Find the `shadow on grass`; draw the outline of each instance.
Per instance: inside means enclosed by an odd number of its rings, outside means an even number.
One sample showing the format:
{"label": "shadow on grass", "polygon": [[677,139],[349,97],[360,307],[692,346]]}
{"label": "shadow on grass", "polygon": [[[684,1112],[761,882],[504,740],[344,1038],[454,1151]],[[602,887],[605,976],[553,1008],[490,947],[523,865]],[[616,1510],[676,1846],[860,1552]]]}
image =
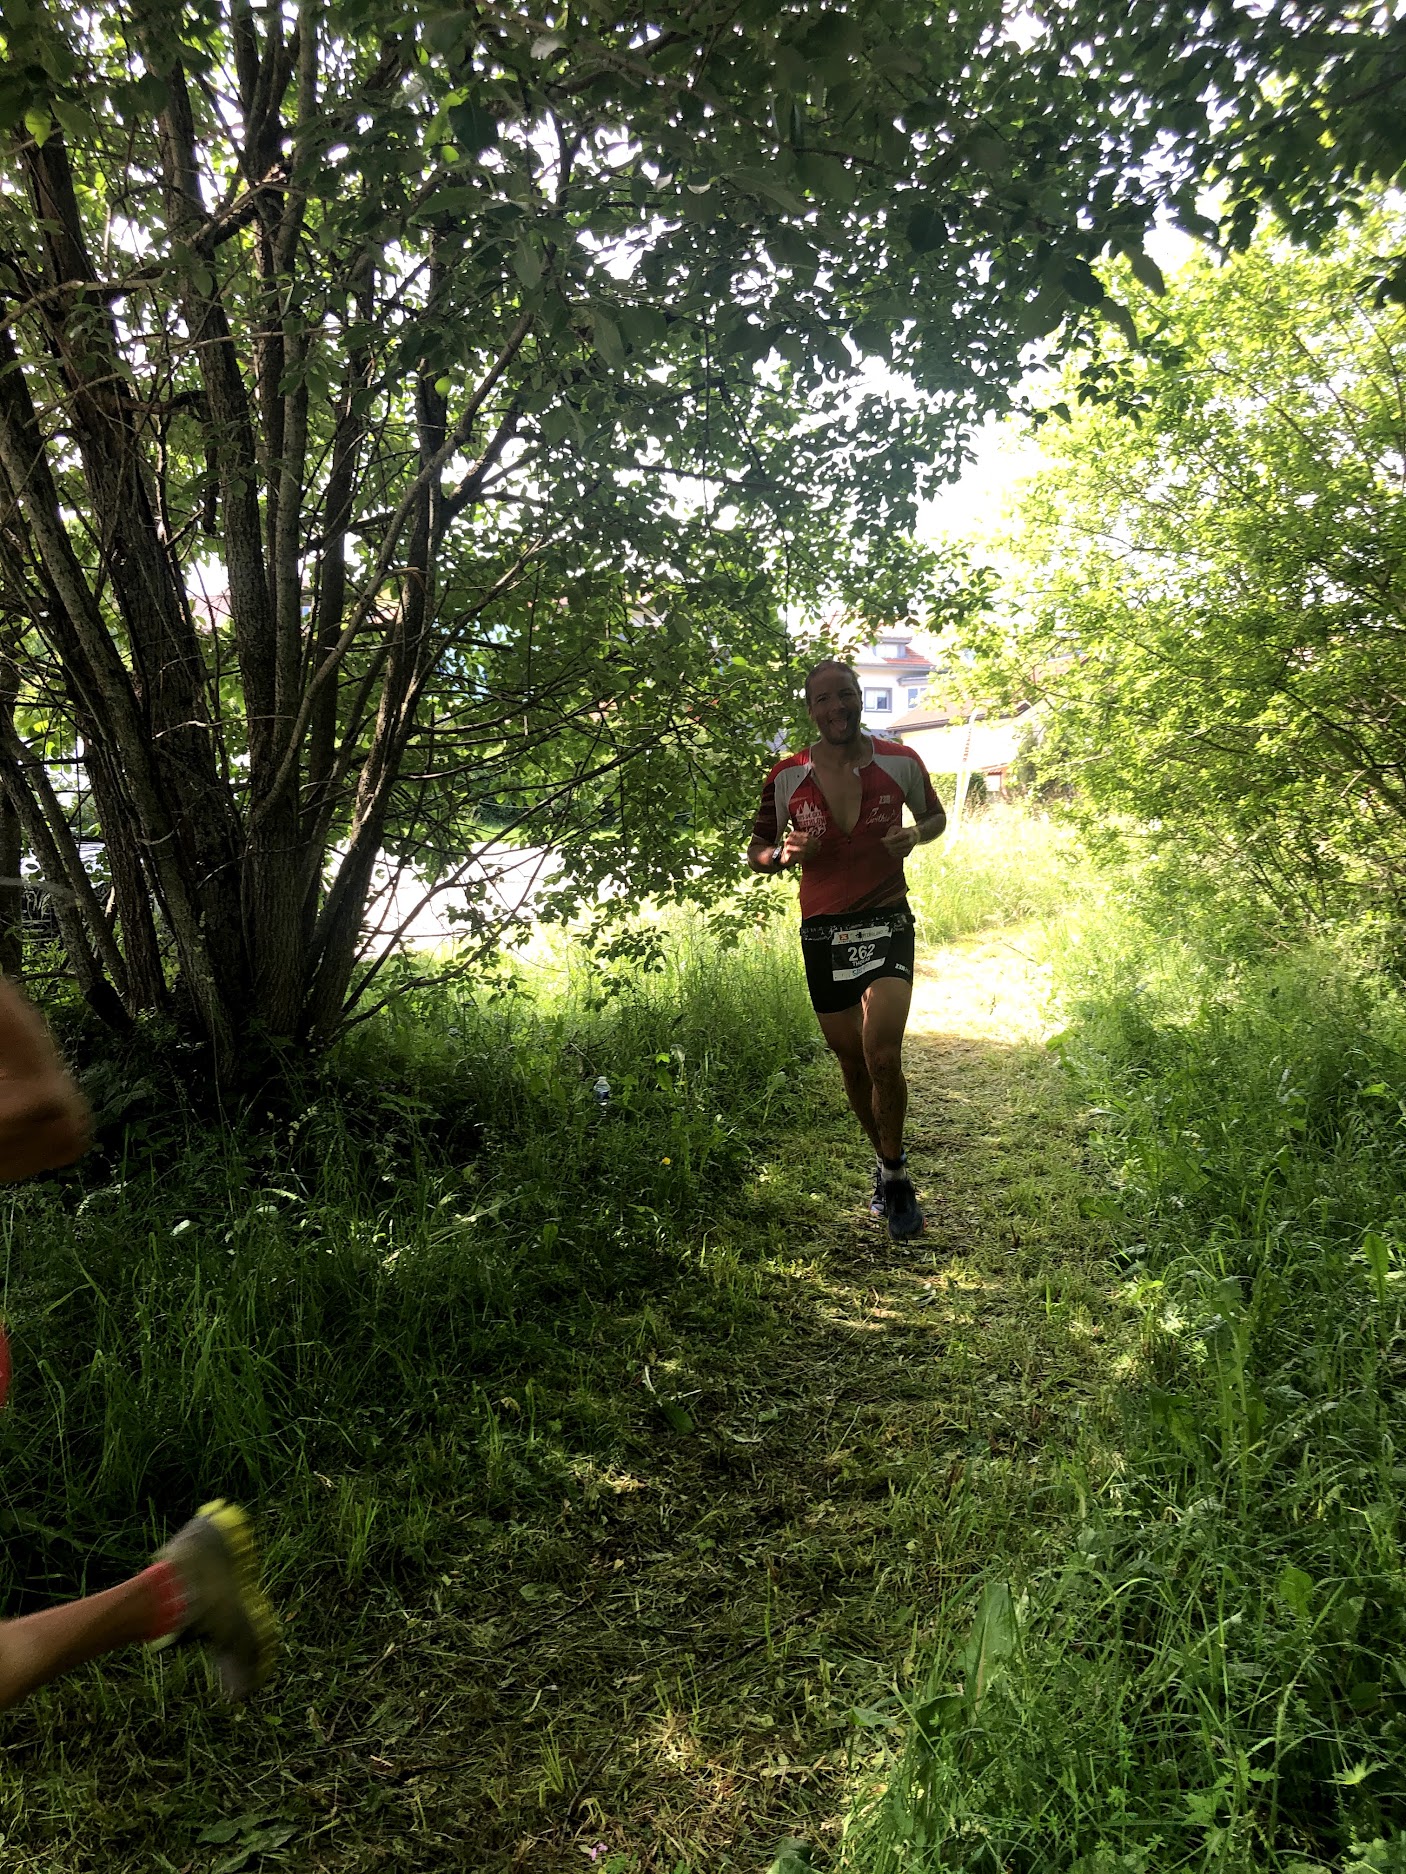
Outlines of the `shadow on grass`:
{"label": "shadow on grass", "polygon": [[[772,1115],[789,1121],[696,1208],[669,1215],[618,1192],[619,1236],[593,1219],[588,1255],[577,1254],[573,1192],[498,1253],[471,1203],[360,1210],[337,1241],[284,1228],[171,1267],[169,1232],[124,1288],[118,1219],[101,1268],[51,1249],[41,1276],[11,1296],[25,1374],[6,1448],[4,1509],[10,1578],[48,1595],[98,1546],[105,1581],[210,1481],[254,1486],[288,1640],[278,1679],[260,1704],[234,1717],[208,1708],[199,1656],[126,1660],[79,1675],[6,1720],[0,1815],[13,1865],[50,1871],[249,1867],[683,1870],[762,1868],[787,1832],[833,1845],[854,1781],[893,1739],[944,1608],[1005,1550],[1026,1547],[1066,1506],[1070,1421],[1103,1387],[1112,1333],[1071,1098],[1044,1051],[928,1033],[913,1038],[913,1162],[931,1219],[924,1239],[895,1247],[867,1217],[867,1161],[828,1062],[794,1069]],[[50,1521],[56,1475],[73,1485]]]}

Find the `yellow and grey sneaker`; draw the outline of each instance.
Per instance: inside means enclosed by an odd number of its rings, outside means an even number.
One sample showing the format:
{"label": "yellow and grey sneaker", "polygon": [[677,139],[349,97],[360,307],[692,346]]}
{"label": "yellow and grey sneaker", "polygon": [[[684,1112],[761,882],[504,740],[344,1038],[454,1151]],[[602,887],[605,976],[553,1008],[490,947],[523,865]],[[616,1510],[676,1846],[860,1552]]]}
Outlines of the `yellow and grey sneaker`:
{"label": "yellow and grey sneaker", "polygon": [[173,1636],[189,1635],[205,1642],[214,1653],[224,1694],[234,1702],[248,1697],[268,1676],[275,1644],[276,1619],[259,1581],[251,1520],[241,1507],[219,1499],[206,1504],[158,1553],[154,1563],[166,1565],[174,1573],[182,1601],[172,1627]]}

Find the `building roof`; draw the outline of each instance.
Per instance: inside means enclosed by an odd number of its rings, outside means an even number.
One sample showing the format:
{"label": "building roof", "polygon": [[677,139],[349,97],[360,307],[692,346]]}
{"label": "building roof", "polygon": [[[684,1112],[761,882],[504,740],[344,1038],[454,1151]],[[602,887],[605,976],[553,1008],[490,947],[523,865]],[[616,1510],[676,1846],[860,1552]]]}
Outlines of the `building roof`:
{"label": "building roof", "polygon": [[930,672],[934,667],[932,660],[920,656],[905,648],[901,654],[879,655],[861,655],[854,658],[855,668],[864,672],[900,672],[907,670]]}
{"label": "building roof", "polygon": [[[895,733],[966,725],[971,711],[959,705],[951,706],[939,702],[925,704],[895,717],[889,726]],[[992,713],[982,709],[977,716],[978,722],[996,722],[1009,721],[1022,717],[1032,706],[1023,700],[1015,708]]]}
{"label": "building roof", "polygon": [[940,713],[932,708],[919,707],[896,717],[889,726],[895,733],[926,729],[946,728],[954,719],[946,713]]}

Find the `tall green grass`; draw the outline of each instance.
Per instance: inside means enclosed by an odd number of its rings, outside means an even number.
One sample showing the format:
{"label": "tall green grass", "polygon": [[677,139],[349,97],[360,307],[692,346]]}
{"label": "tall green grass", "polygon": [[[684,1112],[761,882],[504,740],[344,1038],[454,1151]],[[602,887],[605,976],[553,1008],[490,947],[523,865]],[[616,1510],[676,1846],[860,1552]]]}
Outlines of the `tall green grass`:
{"label": "tall green grass", "polygon": [[1119,1387],[1086,1422],[1065,1472],[1066,1535],[1041,1553],[999,1558],[979,1599],[947,1609],[947,1632],[888,1792],[851,1836],[850,1865],[868,1870],[1076,1870],[1081,1874],[1190,1869],[1361,1874],[1406,1868],[1406,1578],[1400,1547],[1406,1435],[1406,1007],[1398,981],[1362,960],[1347,941],[1256,958],[1219,954],[1215,929],[1174,934],[1107,913],[1070,937],[1057,959],[1067,1024],[1056,1045],[1090,1102],[1090,1154],[1120,1251],[1117,1273],[1128,1328]]}
{"label": "tall green grass", "polygon": [[1020,807],[994,803],[981,813],[965,819],[944,837],[916,849],[906,865],[919,940],[935,946],[975,933],[1033,919],[1052,919],[1067,910],[1072,899],[1088,889],[1087,876],[1077,868],[1077,848],[1071,835],[1051,822]]}
{"label": "tall green grass", "polygon": [[[295,1110],[212,1131],[186,1109],[156,1069],[108,1106],[123,1109],[75,1175],[13,1191],[0,1214],[0,1309],[8,1324],[17,1368],[10,1409],[0,1417],[0,1603],[9,1612],[118,1577],[200,1498],[218,1490],[262,1504],[275,1576],[389,1581],[428,1564],[454,1521],[551,1488],[574,1442],[613,1411],[608,1345],[654,1289],[677,1279],[707,1229],[725,1237],[743,1204],[750,1166],[772,1110],[815,1041],[792,943],[765,930],[727,952],[683,924],[672,931],[663,971],[614,984],[607,998],[589,957],[521,967],[479,999],[461,985],[430,984],[356,1032]],[[548,1374],[563,1380],[552,1437],[535,1429],[529,1396]],[[505,1429],[499,1400],[506,1391],[530,1402]],[[602,1075],[612,1090],[603,1108],[591,1091]]]}

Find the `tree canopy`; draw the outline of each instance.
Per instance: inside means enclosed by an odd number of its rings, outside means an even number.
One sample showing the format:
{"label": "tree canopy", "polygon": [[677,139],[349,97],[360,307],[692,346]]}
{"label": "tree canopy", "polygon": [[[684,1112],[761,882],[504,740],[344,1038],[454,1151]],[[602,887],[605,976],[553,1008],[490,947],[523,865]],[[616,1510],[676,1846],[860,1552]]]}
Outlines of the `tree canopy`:
{"label": "tree canopy", "polygon": [[[432,881],[452,875],[486,825],[563,850],[576,891],[704,889],[724,871],[787,663],[786,610],[828,595],[882,617],[949,589],[898,545],[919,496],[959,469],[970,422],[1007,404],[1033,344],[1089,344],[1106,320],[1127,324],[1094,264],[1118,252],[1155,288],[1142,238],[1163,206],[1205,233],[1196,188],[1218,181],[1233,243],[1267,203],[1315,237],[1364,180],[1400,167],[1399,25],[1377,6],[1208,10],[1052,6],[1008,22],[995,0],[781,7],[708,0],[642,15],[605,4],[464,10],[380,0],[256,7],[243,0],[70,14],[9,0],[0,95],[6,190],[0,213],[0,589],[6,797],[55,892],[64,943],[88,998],[115,1022],[175,1005],[229,1069],[253,1036],[325,1043],[364,992],[361,917],[380,853],[391,849]],[[81,748],[104,853],[98,879],[44,759]]]}
{"label": "tree canopy", "polygon": [[1404,222],[1392,209],[1309,256],[1267,236],[1229,265],[1193,264],[1146,323],[1157,328],[1145,352],[1123,359],[1115,398],[1079,405],[1069,423],[1048,423],[1040,433],[1052,466],[1031,485],[1015,547],[1025,573],[1008,591],[1011,679],[1055,701],[1039,765],[1077,782],[1083,817],[1095,839],[1139,842],[1176,872],[1209,868],[1229,890],[1255,889],[1277,907],[1299,914],[1406,899],[1406,455],[1406,397],[1401,376],[1406,314],[1372,287],[1381,256],[1401,248]]}

